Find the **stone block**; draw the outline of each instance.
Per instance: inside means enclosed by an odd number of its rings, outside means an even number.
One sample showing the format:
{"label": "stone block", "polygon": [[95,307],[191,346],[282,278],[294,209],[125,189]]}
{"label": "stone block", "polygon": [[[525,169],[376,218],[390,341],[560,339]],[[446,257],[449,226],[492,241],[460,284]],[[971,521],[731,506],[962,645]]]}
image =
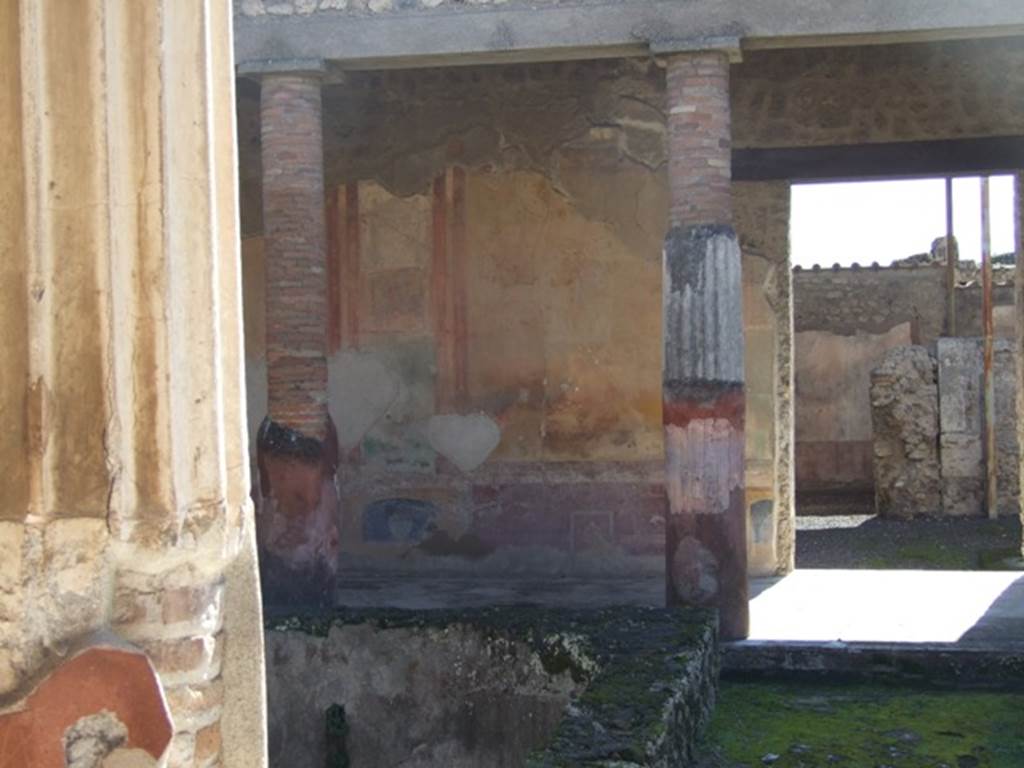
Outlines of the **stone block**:
{"label": "stone block", "polygon": [[980,434],[943,432],[940,437],[940,447],[943,478],[979,478],[984,475],[983,452],[983,442]]}
{"label": "stone block", "polygon": [[982,476],[976,477],[943,477],[942,482],[942,511],[944,515],[957,517],[968,516],[979,516],[984,514],[984,480]]}
{"label": "stone block", "polygon": [[937,341],[938,374],[940,417],[943,433],[980,433],[983,424],[982,373],[983,368],[981,339],[942,338]]}
{"label": "stone block", "polygon": [[938,447],[939,419],[935,361],[922,346],[897,347],[888,353],[879,367],[872,371],[870,393],[873,432],[876,508],[880,515],[900,517],[939,513],[940,508],[940,465]]}
{"label": "stone block", "polygon": [[[985,514],[985,492],[983,348],[982,339],[959,339],[938,340],[940,417],[941,429],[940,447],[943,482],[943,505],[945,514],[960,516]],[[1016,421],[1017,377],[1014,343],[1006,340],[996,340],[993,351],[993,386],[995,398],[995,426],[998,502],[1001,512],[1016,513],[1019,509],[1019,450]]]}

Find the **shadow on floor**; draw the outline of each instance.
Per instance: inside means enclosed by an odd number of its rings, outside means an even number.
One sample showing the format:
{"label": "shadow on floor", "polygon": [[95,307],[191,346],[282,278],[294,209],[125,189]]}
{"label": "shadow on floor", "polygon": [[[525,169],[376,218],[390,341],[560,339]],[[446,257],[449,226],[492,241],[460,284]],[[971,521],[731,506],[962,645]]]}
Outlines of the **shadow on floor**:
{"label": "shadow on floor", "polygon": [[983,518],[889,520],[862,514],[819,516],[800,515],[797,519],[796,563],[798,568],[843,569],[995,570],[1005,569],[1004,559],[1019,551],[1021,539],[1021,523],[1018,517],[1004,517],[994,521]]}

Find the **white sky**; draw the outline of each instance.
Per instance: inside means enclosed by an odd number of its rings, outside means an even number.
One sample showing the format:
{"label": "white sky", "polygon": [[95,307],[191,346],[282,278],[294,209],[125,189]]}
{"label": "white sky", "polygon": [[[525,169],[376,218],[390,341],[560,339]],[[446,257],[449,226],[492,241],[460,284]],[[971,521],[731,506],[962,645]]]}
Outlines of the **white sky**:
{"label": "white sky", "polygon": [[[846,266],[856,262],[865,267],[875,261],[885,266],[895,259],[929,251],[933,239],[945,235],[945,183],[943,179],[811,184],[792,185],[791,240],[792,264],[807,268],[817,263],[828,268],[835,263]],[[981,251],[980,178],[955,178],[953,186],[954,232],[960,247],[960,259],[979,261]],[[992,253],[997,255],[1014,251],[1013,176],[991,176],[990,188],[992,239]]]}

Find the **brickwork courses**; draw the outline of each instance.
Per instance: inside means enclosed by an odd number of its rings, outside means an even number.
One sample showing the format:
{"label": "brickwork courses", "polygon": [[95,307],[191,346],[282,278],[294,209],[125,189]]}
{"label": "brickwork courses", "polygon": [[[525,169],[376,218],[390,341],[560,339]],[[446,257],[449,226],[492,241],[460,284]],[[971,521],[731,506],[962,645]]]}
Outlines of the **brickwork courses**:
{"label": "brickwork courses", "polygon": [[261,82],[261,130],[263,215],[266,248],[265,323],[268,414],[259,428],[257,444],[259,479],[259,527],[264,594],[269,602],[328,604],[332,601],[338,549],[337,490],[334,479],[337,463],[337,437],[327,409],[327,311],[326,228],[324,209],[321,79],[316,73],[266,75]]}

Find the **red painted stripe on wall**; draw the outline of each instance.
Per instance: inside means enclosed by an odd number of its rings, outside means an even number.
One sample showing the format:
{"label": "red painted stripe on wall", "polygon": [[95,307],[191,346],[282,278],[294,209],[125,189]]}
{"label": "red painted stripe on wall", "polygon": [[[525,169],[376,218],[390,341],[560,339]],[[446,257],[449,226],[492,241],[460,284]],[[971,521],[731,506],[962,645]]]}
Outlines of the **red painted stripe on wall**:
{"label": "red painted stripe on wall", "polygon": [[452,214],[451,218],[452,284],[454,379],[454,397],[456,407],[463,411],[468,405],[468,343],[466,221],[466,177],[464,169],[456,167],[451,170],[451,186]]}

